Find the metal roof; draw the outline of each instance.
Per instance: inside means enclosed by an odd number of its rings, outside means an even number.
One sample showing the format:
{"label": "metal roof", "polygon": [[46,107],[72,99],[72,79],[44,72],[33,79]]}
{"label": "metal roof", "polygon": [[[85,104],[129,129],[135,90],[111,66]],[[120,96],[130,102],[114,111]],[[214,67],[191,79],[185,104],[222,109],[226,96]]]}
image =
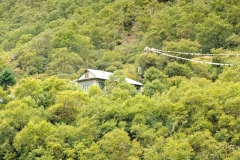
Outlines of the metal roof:
{"label": "metal roof", "polygon": [[[107,80],[111,74],[112,74],[114,73],[99,70],[87,69],[83,72],[87,72],[85,71],[87,70],[92,73],[95,77],[95,78]],[[126,78],[126,82],[134,85],[138,85],[142,86],[143,84],[132,79],[128,78]],[[81,77],[80,75],[79,79]],[[77,80],[78,82],[78,79]]]}
{"label": "metal roof", "polygon": [[109,79],[109,76],[113,73],[99,70],[87,69],[87,70],[93,74],[94,75],[96,76],[94,77],[101,79],[105,79],[105,80]]}

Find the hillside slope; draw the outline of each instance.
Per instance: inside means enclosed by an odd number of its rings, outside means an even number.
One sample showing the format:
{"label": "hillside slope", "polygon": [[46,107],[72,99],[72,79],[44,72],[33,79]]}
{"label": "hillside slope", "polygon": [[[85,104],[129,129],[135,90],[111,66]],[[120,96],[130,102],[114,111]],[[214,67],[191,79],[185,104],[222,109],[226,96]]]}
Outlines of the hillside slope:
{"label": "hillside slope", "polygon": [[[224,56],[230,54],[235,54],[239,52],[240,33],[240,2],[236,0],[99,0],[0,0],[0,138],[0,160],[57,160],[61,159],[100,160],[112,159],[121,160],[155,160],[168,159],[181,160],[185,159],[236,160],[240,158],[240,69],[238,56]],[[86,93],[73,81],[86,67],[110,71],[115,71],[103,90],[96,86],[91,86]],[[207,58],[185,55],[170,54],[198,60],[234,64],[230,67],[202,64],[171,58],[151,52],[147,53],[142,52],[145,46],[172,51],[205,53],[210,53],[215,55]],[[141,94],[131,85],[124,81],[126,76],[144,82],[144,89]]]}
{"label": "hillside slope", "polygon": [[[240,22],[239,18],[240,2],[229,0],[219,0],[206,1],[198,0],[190,2],[186,0],[172,1],[114,0],[97,1],[93,0],[56,0],[26,1],[11,0],[0,2],[0,11],[1,19],[0,24],[1,28],[0,35],[0,53],[4,58],[1,68],[7,67],[12,69],[20,77],[38,74],[56,75],[66,78],[74,78],[86,67],[111,71],[122,69],[131,68],[131,71],[126,71],[132,78],[137,77],[136,69],[139,64],[139,53],[142,53],[145,46],[176,51],[208,53],[212,50],[218,53],[239,51],[239,42]],[[237,63],[236,59],[233,63]]]}

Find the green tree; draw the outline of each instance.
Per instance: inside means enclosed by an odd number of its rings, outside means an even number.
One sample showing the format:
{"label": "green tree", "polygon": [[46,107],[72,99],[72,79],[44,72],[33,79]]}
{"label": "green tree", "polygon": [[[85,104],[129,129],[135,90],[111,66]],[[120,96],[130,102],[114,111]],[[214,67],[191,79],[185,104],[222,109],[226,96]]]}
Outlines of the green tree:
{"label": "green tree", "polygon": [[157,93],[162,93],[168,89],[169,88],[168,85],[164,84],[159,80],[155,79],[157,80],[155,80],[151,82],[147,82],[144,86],[143,94],[147,95],[148,96],[152,96]]}
{"label": "green tree", "polygon": [[210,70],[210,66],[205,64],[196,63],[192,63],[191,66],[191,70],[192,68],[193,73],[199,77],[208,79],[212,79],[211,72],[208,70]]}
{"label": "green tree", "polygon": [[239,25],[240,23],[239,19],[235,18],[240,14],[240,9],[239,5],[231,5],[231,7],[228,7],[232,9],[228,9],[226,15],[227,13],[227,18],[229,22],[233,25],[234,31],[237,35],[240,31]]}
{"label": "green tree", "polygon": [[[136,119],[139,118],[138,121],[140,116],[141,115],[136,115],[134,119],[135,122],[133,123],[131,127],[131,131],[130,131],[133,137],[137,139],[136,140],[144,147],[147,147],[148,144],[153,144],[156,139],[156,133],[155,129],[154,129],[147,125],[137,122],[136,124]],[[145,117],[140,117],[142,118],[141,120]]]}
{"label": "green tree", "polygon": [[141,72],[138,74],[143,74],[147,69],[151,67],[155,67],[156,69],[163,70],[165,66],[169,63],[168,62],[165,56],[159,56],[155,53],[143,53],[145,54],[141,54],[137,57],[136,61],[138,64],[140,68],[141,66]]}
{"label": "green tree", "polygon": [[210,159],[221,159],[222,153],[223,151],[224,153],[224,149],[222,145],[216,141],[216,139],[212,137],[210,132],[207,129],[206,131],[200,132],[196,132],[189,137],[189,142],[193,149],[195,154],[194,157],[194,158],[199,159],[205,159],[203,158]]}
{"label": "green tree", "polygon": [[238,159],[238,158],[240,155],[240,150],[239,149],[234,151],[233,151],[229,157],[227,158],[226,159],[226,160],[237,159]]}
{"label": "green tree", "polygon": [[58,93],[59,92],[67,90],[71,90],[73,91],[80,90],[79,86],[75,83],[65,79],[61,79],[56,77],[51,77],[49,78],[43,79],[43,80],[40,84],[43,89],[43,97],[42,106],[43,104],[44,108],[47,108],[54,104],[55,104],[56,100],[56,96]]}
{"label": "green tree", "polygon": [[43,89],[41,85],[40,86],[40,81],[36,79],[29,77],[24,79],[23,79],[16,85],[15,90],[15,96],[20,99],[27,97],[30,97],[35,100],[35,102],[39,105],[43,104],[42,103],[43,97],[44,99],[43,93]]}
{"label": "green tree", "polygon": [[51,61],[48,65],[46,71],[49,75],[57,75],[65,77],[64,76],[64,75],[73,74],[79,70],[82,65],[83,67],[83,59],[76,53],[72,52],[68,52],[67,48],[59,48],[54,50],[53,49],[51,56],[50,54]]}
{"label": "green tree", "polygon": [[167,138],[165,139],[162,137],[158,137],[155,142],[154,145],[144,148],[144,159],[150,160],[151,159],[180,159],[191,159],[194,155],[193,149],[189,143],[185,140],[181,139],[179,140],[172,137]]}
{"label": "green tree", "polygon": [[21,159],[25,159],[30,156],[31,156],[32,153],[37,151],[38,150],[41,152],[37,154],[41,156],[40,157],[44,154],[45,150],[39,150],[42,148],[46,148],[47,146],[46,141],[47,137],[51,136],[54,132],[56,128],[56,127],[49,123],[45,121],[36,122],[32,121],[30,121],[27,125],[26,127],[25,127],[19,132],[17,134],[14,138],[13,145],[17,152],[20,156],[18,157]]}
{"label": "green tree", "polygon": [[84,58],[88,56],[88,54],[87,54],[90,50],[94,48],[92,44],[90,42],[90,38],[86,36],[80,35],[78,31],[78,25],[76,21],[69,21],[69,24],[60,29],[57,33],[56,31],[53,40],[53,44],[54,48],[67,48],[67,51],[70,52],[74,52],[80,55]]}
{"label": "green tree", "polygon": [[202,46],[202,51],[203,53],[207,53],[213,48],[218,48],[222,47],[226,48],[227,46],[226,40],[232,33],[232,26],[224,21],[220,17],[213,14],[211,14],[205,19],[204,23],[200,24],[199,24],[198,28],[199,32],[197,35],[197,39],[200,43]]}
{"label": "green tree", "polygon": [[[119,87],[120,90],[124,90],[129,93],[129,96],[133,96],[137,93],[136,88],[132,85],[126,82],[126,76],[125,76],[123,71],[117,71],[113,73],[105,83],[106,85],[105,90],[107,95],[108,94],[113,93],[113,96],[115,92],[117,94],[119,90],[117,91],[116,91]],[[125,95],[125,94],[126,93],[122,94]],[[116,87],[117,89],[115,89]]]}
{"label": "green tree", "polygon": [[187,65],[183,64],[179,64],[176,62],[171,62],[173,63],[169,63],[164,69],[164,73],[170,77],[177,76],[184,76],[188,78],[192,77],[194,75],[190,68]]}
{"label": "green tree", "polygon": [[100,147],[97,143],[93,143],[89,148],[83,149],[82,148],[83,145],[79,144],[79,148],[82,149],[82,151],[80,149],[79,153],[79,157],[83,159],[84,159],[88,160],[86,159],[100,160],[104,160],[108,158],[101,150]]}
{"label": "green tree", "polygon": [[235,83],[240,81],[240,73],[239,75],[240,67],[237,65],[230,67],[226,67],[224,68],[222,73],[220,74],[218,79],[224,82],[228,82],[232,81],[235,82]]}
{"label": "green tree", "polygon": [[0,155],[0,159],[16,159],[17,157],[17,155],[15,151],[13,146],[12,145],[13,139],[16,133],[16,131],[13,126],[6,121],[8,120],[3,120],[3,118],[0,122],[0,137],[1,135],[0,142],[0,148],[1,146]]}
{"label": "green tree", "polygon": [[130,139],[128,135],[124,130],[116,129],[112,131],[107,133],[99,142],[100,148],[106,155],[109,159],[117,159],[115,160],[122,159],[127,159],[127,158],[129,155],[129,150],[131,146],[131,144]]}
{"label": "green tree", "polygon": [[101,58],[96,61],[98,62],[96,62],[98,67],[104,70],[110,71],[114,71],[116,70],[111,70],[110,66],[111,67],[115,67],[117,69],[121,69],[122,67],[122,61],[123,57],[120,53],[112,51],[108,51],[104,52]]}
{"label": "green tree", "polygon": [[68,52],[75,51],[73,52],[78,52],[80,47],[78,43],[78,39],[76,35],[76,31],[67,29],[68,28],[63,28],[63,29],[59,31],[59,32],[55,34],[55,36],[53,40],[53,44],[55,48],[67,48]]}
{"label": "green tree", "polygon": [[4,108],[5,104],[7,104],[11,99],[13,99],[8,96],[8,91],[2,89],[4,88],[0,87],[0,111],[3,105]]}
{"label": "green tree", "polygon": [[27,123],[31,120],[36,119],[41,119],[41,118],[45,119],[44,113],[43,110],[37,108],[37,104],[34,101],[34,100],[29,97],[18,100],[17,100],[9,102],[5,107],[5,109],[2,113],[1,118],[2,118],[8,121],[8,123],[12,125],[18,131],[25,127]]}
{"label": "green tree", "polygon": [[[123,120],[127,122],[126,130],[130,130],[131,125],[136,121],[137,124],[139,120],[141,123],[145,124],[144,122],[145,120],[147,124],[152,125],[154,122],[153,116],[154,117],[153,111],[156,105],[152,99],[151,98],[144,95],[139,94],[132,98],[131,98],[124,102],[124,104],[120,106],[121,110],[118,111],[115,115],[119,117],[119,119]],[[153,118],[150,118],[151,117]]]}
{"label": "green tree", "polygon": [[89,97],[86,94],[86,93],[78,91],[72,91],[68,90],[66,91],[62,91],[57,93],[56,97],[55,101],[56,100],[55,104],[48,108],[47,111],[50,115],[50,119],[52,123],[63,122],[68,124],[74,121],[79,111],[78,107],[82,107],[89,101]]}
{"label": "green tree", "polygon": [[37,55],[41,56],[47,59],[49,57],[50,51],[51,51],[53,46],[52,47],[53,31],[51,30],[45,30],[45,31],[39,34],[33,41],[32,48],[36,51]]}
{"label": "green tree", "polygon": [[10,70],[5,68],[5,69],[1,71],[0,76],[0,84],[4,90],[7,90],[9,86],[13,86],[16,82],[15,78],[14,77],[13,72]]}
{"label": "green tree", "polygon": [[168,83],[166,82],[167,80],[167,75],[164,74],[164,73],[157,69],[153,67],[151,67],[144,72],[144,77],[143,81],[146,83],[147,82],[151,82],[155,80],[158,80],[162,82],[163,83]]}
{"label": "green tree", "polygon": [[18,64],[19,68],[29,75],[39,74],[44,72],[45,70],[46,63],[46,59],[37,55],[35,51],[33,51],[26,49],[26,50],[24,49],[20,51],[20,55],[17,61],[18,61]]}
{"label": "green tree", "polygon": [[[5,67],[6,69],[7,59],[8,61],[7,57],[4,56],[4,54],[1,54],[0,59],[0,68],[1,72]],[[2,51],[1,50],[1,46],[0,49],[1,53]]]}
{"label": "green tree", "polygon": [[236,119],[240,116],[240,97],[235,97],[228,99],[225,104],[223,108],[226,113],[234,116],[235,120]]}
{"label": "green tree", "polygon": [[189,143],[179,140],[175,140],[171,137],[166,139],[166,142],[163,148],[162,147],[163,153],[163,159],[166,158],[174,159],[178,160],[185,159],[190,159],[192,158],[194,154],[193,149]]}
{"label": "green tree", "polygon": [[188,39],[181,39],[178,41],[169,41],[171,42],[166,41],[164,42],[163,49],[166,50],[170,51],[185,52],[193,52],[197,53],[201,52],[201,45],[196,41],[192,41]]}
{"label": "green tree", "polygon": [[[162,42],[166,39],[167,35],[166,36],[166,31],[164,30],[162,30],[155,26],[150,26],[147,30],[146,34],[142,35],[144,36],[143,42],[145,46],[149,46],[157,48],[161,48],[163,44]],[[162,21],[158,22],[161,23],[161,22]],[[156,24],[156,21],[155,22]]]}
{"label": "green tree", "polygon": [[231,36],[226,39],[226,41],[229,47],[234,48],[239,47],[240,40],[240,36],[235,34],[235,33],[231,35]]}

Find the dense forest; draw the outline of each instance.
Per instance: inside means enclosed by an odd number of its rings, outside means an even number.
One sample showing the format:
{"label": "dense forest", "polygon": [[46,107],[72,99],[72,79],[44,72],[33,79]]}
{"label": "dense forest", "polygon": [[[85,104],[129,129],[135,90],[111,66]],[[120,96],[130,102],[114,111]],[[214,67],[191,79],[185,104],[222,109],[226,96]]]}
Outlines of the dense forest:
{"label": "dense forest", "polygon": [[[123,160],[181,160],[185,159],[238,160],[240,156],[240,20],[240,0],[235,0],[0,0],[0,155],[0,160],[39,160],[80,159],[87,160],[91,159],[100,160],[110,159]],[[91,86],[86,93],[74,80],[87,68],[97,69],[113,72],[112,76],[106,82],[104,91],[97,86]],[[228,63],[232,66],[223,66],[192,62],[159,55],[153,52],[143,52],[146,46],[168,51],[172,55],[205,62]],[[139,92],[131,85],[124,81],[125,76],[144,83],[143,92]],[[200,53],[201,57],[188,54],[178,56],[176,52],[193,53]],[[204,56],[209,54],[213,56]]]}

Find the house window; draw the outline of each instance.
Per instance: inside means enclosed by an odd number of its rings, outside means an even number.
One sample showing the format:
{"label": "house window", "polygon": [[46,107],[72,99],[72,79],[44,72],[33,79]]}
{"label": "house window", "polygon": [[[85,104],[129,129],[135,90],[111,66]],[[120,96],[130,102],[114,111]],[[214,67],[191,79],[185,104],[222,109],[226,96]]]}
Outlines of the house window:
{"label": "house window", "polygon": [[105,85],[104,82],[98,82],[98,84],[100,88],[100,89],[104,89]]}
{"label": "house window", "polygon": [[81,85],[84,90],[87,91],[89,87],[94,83],[92,82],[84,82],[86,83],[82,83]]}

